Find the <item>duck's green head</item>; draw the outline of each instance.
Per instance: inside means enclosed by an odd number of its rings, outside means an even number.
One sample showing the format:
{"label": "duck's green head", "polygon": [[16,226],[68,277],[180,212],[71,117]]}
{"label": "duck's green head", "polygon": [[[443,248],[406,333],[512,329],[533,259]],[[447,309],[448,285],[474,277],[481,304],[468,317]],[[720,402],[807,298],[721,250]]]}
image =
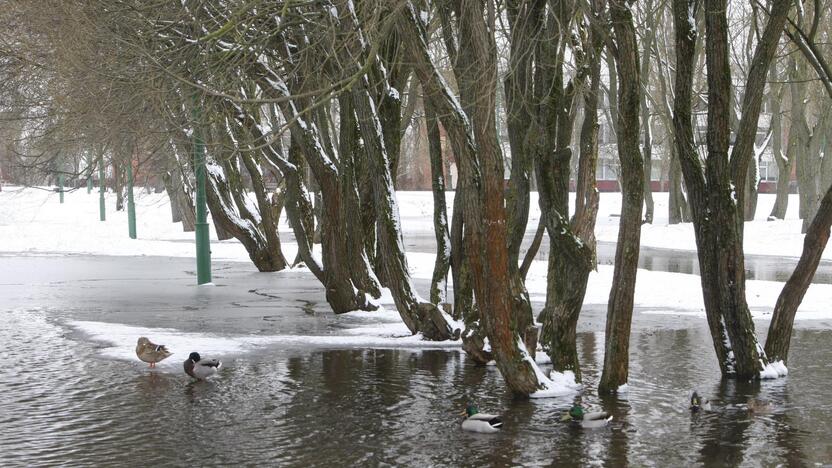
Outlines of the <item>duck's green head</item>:
{"label": "duck's green head", "polygon": [[574,420],[583,420],[584,414],[584,409],[582,406],[578,405],[574,405],[569,411],[569,416]]}
{"label": "duck's green head", "polygon": [[468,404],[466,408],[466,413],[468,417],[472,416],[475,414],[479,413],[479,411],[477,407],[471,404]]}
{"label": "duck's green head", "polygon": [[691,402],[690,404],[692,408],[697,408],[701,406],[701,399],[697,392],[694,391],[691,397]]}

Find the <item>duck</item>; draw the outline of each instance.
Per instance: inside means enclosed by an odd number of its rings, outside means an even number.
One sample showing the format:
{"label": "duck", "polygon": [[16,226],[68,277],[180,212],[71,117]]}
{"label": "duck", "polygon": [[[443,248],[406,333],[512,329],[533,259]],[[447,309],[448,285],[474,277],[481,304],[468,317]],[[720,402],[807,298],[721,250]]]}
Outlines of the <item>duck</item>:
{"label": "duck", "polygon": [[172,353],[163,345],[158,345],[153,343],[146,337],[140,337],[137,342],[136,351],[137,356],[141,361],[149,363],[149,368],[155,368],[157,363],[172,355]]}
{"label": "duck", "polygon": [[484,413],[480,413],[476,406],[469,404],[463,414],[468,416],[462,423],[462,429],[467,431],[483,433],[494,433],[499,432],[503,423],[499,416]]}
{"label": "duck", "polygon": [[192,352],[183,364],[184,370],[186,374],[198,380],[204,380],[217,373],[218,369],[223,365],[218,359],[204,359],[196,352]]}
{"label": "duck", "polygon": [[568,420],[573,423],[578,424],[583,428],[588,429],[603,427],[607,425],[612,420],[612,416],[608,413],[603,411],[587,412],[585,410],[581,405],[574,405],[562,418],[563,422]]}
{"label": "duck", "polygon": [[689,408],[692,413],[695,413],[700,411],[711,411],[711,405],[709,400],[701,398],[697,392],[693,391],[690,401],[690,406]]}
{"label": "duck", "polygon": [[772,406],[770,402],[766,400],[758,399],[754,398],[750,398],[747,402],[747,408],[749,413],[756,414],[766,414],[772,412]]}

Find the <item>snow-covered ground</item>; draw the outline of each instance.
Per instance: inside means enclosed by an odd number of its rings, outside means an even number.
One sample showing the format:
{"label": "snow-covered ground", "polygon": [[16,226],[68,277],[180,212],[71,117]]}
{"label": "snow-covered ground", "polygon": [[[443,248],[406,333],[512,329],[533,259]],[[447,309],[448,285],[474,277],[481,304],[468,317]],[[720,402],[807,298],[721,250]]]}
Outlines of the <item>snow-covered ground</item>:
{"label": "snow-covered ground", "polygon": [[[0,194],[0,252],[53,253],[194,257],[194,234],[181,231],[181,224],[170,222],[170,209],[167,195],[137,191],[136,203],[138,240],[130,240],[127,234],[126,211],[115,212],[115,194],[107,193],[107,222],[99,222],[98,193],[87,194],[85,189],[67,193],[64,205],[60,204],[58,194],[47,189],[7,187]],[[635,301],[637,306],[658,313],[703,314],[703,303],[698,275],[639,270]],[[763,255],[800,256],[803,238],[797,216],[797,197],[791,196],[787,220],[765,221],[774,200],[774,195],[762,194],[758,206],[758,221],[746,223],[745,252]],[[642,227],[642,245],[695,251],[692,224],[667,225],[667,193],[656,193],[655,223]],[[432,232],[432,196],[430,192],[398,192],[403,229],[408,233]],[[768,281],[747,281],[748,301],[756,317],[762,318],[770,314],[783,283]],[[615,242],[617,234],[621,194],[605,193],[601,195],[597,232],[599,240]],[[814,284],[809,290],[798,314],[798,319],[832,318],[832,309],[828,306],[832,293],[832,285]],[[612,281],[613,266],[599,265],[598,271],[591,274],[585,304],[606,304]],[[235,240],[217,241],[212,227],[212,258],[216,260],[249,262],[246,250]],[[545,300],[546,282],[546,262],[537,260],[530,271],[527,286],[533,299],[540,301]],[[434,256],[427,253],[409,252],[408,257],[413,276],[418,279],[431,279]],[[530,230],[534,229],[539,215],[536,196],[533,192]],[[294,258],[297,247],[294,242],[284,241],[282,245],[286,258]],[[281,232],[290,233],[284,218],[281,223]],[[832,258],[832,248],[824,251],[824,259]],[[448,197],[451,204],[454,198],[451,192]]]}
{"label": "snow-covered ground", "polygon": [[[125,255],[194,256],[193,233],[182,232],[180,224],[171,223],[169,201],[165,193],[155,194],[137,190],[136,201],[138,240],[127,239],[127,216],[125,211],[115,212],[115,194],[107,192],[107,222],[98,221],[98,192],[87,194],[85,188],[66,193],[65,203],[61,205],[55,192],[46,189],[5,186],[0,194],[0,252],[54,252]],[[798,195],[791,195],[786,220],[765,221],[776,198],[771,194],[760,194],[756,220],[745,224],[745,253],[749,254],[799,257],[802,249],[801,221],[797,217]],[[667,225],[667,193],[656,193],[654,223],[642,227],[642,246],[692,251],[696,249],[692,224]],[[397,192],[402,225],[405,233],[432,233],[432,194],[428,192]],[[615,242],[617,238],[621,198],[619,193],[602,193],[596,230],[597,240]],[[236,240],[217,242],[212,230],[212,257],[218,260],[249,261],[245,250]],[[533,233],[539,218],[537,194],[532,192],[528,230]],[[286,257],[294,257],[296,246],[290,242],[283,242]],[[448,210],[453,209],[453,192],[447,194]],[[832,249],[826,248],[823,259],[832,259]],[[283,219],[280,228],[282,232],[291,232]]]}

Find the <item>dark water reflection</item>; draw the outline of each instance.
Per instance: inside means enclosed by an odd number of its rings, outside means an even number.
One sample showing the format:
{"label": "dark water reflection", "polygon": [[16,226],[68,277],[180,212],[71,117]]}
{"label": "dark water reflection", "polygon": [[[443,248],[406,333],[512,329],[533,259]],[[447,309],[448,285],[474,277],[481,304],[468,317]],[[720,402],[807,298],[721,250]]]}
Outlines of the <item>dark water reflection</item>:
{"label": "dark water reflection", "polygon": [[[573,399],[516,401],[507,396],[498,370],[474,366],[458,351],[345,349],[341,350],[290,350],[274,348],[226,359],[226,365],[214,381],[193,383],[181,375],[150,371],[141,365],[99,357],[96,346],[42,312],[13,311],[5,314],[0,329],[0,432],[0,465],[227,465],[232,464],[296,466],[566,466],[594,464],[609,466],[676,466],[801,465],[832,462],[832,444],[829,440],[832,400],[827,389],[832,376],[828,362],[830,331],[797,330],[792,353],[792,374],[784,380],[746,383],[718,381],[706,328],[644,331],[633,335],[630,390],[617,396],[598,400],[593,389],[598,380],[604,337],[598,333],[580,333],[579,348],[589,389],[576,399],[611,412],[615,421],[607,428],[585,431],[558,421]],[[505,429],[495,436],[461,432],[458,413],[467,401],[504,415]],[[716,411],[692,417],[687,410],[687,393],[693,387],[711,399]],[[749,415],[745,403],[749,397],[765,398],[774,404],[770,415]]]}

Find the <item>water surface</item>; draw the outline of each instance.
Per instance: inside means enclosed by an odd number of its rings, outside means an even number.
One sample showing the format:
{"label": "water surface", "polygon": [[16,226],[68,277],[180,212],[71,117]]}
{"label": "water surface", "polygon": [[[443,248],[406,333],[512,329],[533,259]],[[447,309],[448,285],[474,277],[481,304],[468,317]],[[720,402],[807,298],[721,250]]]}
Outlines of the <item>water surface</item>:
{"label": "water surface", "polygon": [[[704,320],[636,313],[631,344],[630,390],[613,398],[599,399],[594,391],[603,357],[603,323],[597,313],[588,310],[578,338],[587,389],[575,400],[613,413],[611,426],[589,432],[558,421],[573,398],[518,401],[507,395],[496,367],[476,367],[458,350],[365,349],[269,344],[251,352],[221,356],[226,364],[214,381],[195,383],[176,370],[151,371],[140,362],[111,359],[100,354],[102,346],[68,324],[76,320],[95,320],[229,336],[260,334],[336,335],[365,321],[328,314],[316,284],[296,274],[258,275],[242,264],[218,264],[217,288],[192,288],[191,260],[105,257],[0,257],[0,437],[0,466],[202,465],[349,466],[569,466],[595,464],[608,466],[771,465],[807,465],[832,462],[830,432],[832,368],[829,364],[832,332],[817,324],[797,323],[788,378],[758,383],[720,382]],[[504,430],[495,436],[461,432],[459,414],[468,400],[504,416]],[[716,411],[692,417],[687,408],[687,394],[694,387],[711,400]],[[748,397],[767,398],[774,408],[770,414],[750,415],[744,405]]]}

